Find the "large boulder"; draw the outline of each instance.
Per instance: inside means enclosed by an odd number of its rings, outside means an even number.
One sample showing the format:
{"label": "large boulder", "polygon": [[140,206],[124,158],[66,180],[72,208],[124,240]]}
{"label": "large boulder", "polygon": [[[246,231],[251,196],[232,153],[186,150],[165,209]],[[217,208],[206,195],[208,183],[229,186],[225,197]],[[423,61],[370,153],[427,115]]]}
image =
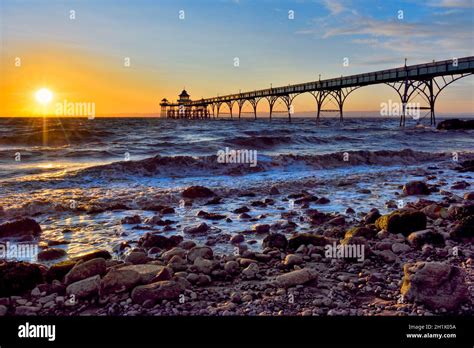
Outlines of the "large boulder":
{"label": "large boulder", "polygon": [[264,238],[262,244],[264,248],[275,248],[283,250],[287,249],[288,241],[284,234],[275,233],[271,233]]}
{"label": "large boulder", "polygon": [[302,245],[324,246],[324,245],[328,244],[328,242],[325,237],[308,233],[302,233],[292,236],[288,239],[288,245],[289,249],[295,250],[297,249]]}
{"label": "large boulder", "polygon": [[450,120],[445,120],[438,123],[436,128],[439,130],[463,130],[474,129],[474,120],[468,120],[452,119],[448,119]]}
{"label": "large boulder", "polygon": [[48,248],[39,252],[37,256],[38,260],[43,261],[48,261],[61,258],[67,255],[67,253],[65,250],[58,248]]}
{"label": "large boulder", "polygon": [[445,243],[443,235],[438,232],[436,232],[428,229],[414,232],[408,235],[407,239],[410,245],[417,249],[421,249],[423,245],[428,244],[439,247],[443,247]]}
{"label": "large boulder", "polygon": [[99,292],[101,296],[107,295],[113,293],[117,293],[130,290],[136,285],[140,283],[140,274],[134,270],[128,269],[112,269],[101,279],[100,284],[100,288]]}
{"label": "large boulder", "polygon": [[410,210],[398,210],[386,215],[382,216],[376,220],[375,225],[380,230],[385,230],[390,233],[401,234],[408,236],[412,232],[426,229],[427,220],[426,216],[423,212]]}
{"label": "large boulder", "polygon": [[202,186],[192,186],[187,188],[182,192],[182,196],[186,198],[192,198],[190,199],[201,198],[205,198],[210,197],[215,195],[214,192],[207,188]]}
{"label": "large boulder", "polygon": [[410,181],[403,186],[403,194],[408,196],[409,195],[429,195],[430,191],[428,187],[425,182],[419,181]]}
{"label": "large boulder", "polygon": [[180,236],[176,236],[166,237],[161,235],[155,234],[147,233],[139,239],[138,245],[147,248],[157,247],[161,249],[170,249],[177,246],[181,242],[183,238]]}
{"label": "large boulder", "polygon": [[457,222],[453,228],[450,233],[451,238],[457,239],[462,238],[469,238],[474,237],[474,215],[473,215],[466,217]]}
{"label": "large boulder", "polygon": [[462,268],[444,263],[436,262],[418,262],[416,263],[408,263],[404,265],[404,275],[401,293],[407,301],[421,303],[432,309],[437,309],[444,308],[448,310],[455,310],[463,303],[469,301],[469,293],[468,288],[465,282],[465,272]]}
{"label": "large boulder", "polygon": [[106,261],[102,258],[97,258],[82,263],[78,263],[66,274],[65,279],[65,283],[69,284],[97,275],[102,275],[106,273]]}
{"label": "large boulder", "polygon": [[131,294],[132,301],[135,303],[142,304],[148,300],[154,302],[162,300],[170,300],[178,298],[181,293],[184,289],[182,283],[171,280],[168,281],[160,281],[146,285],[141,285],[134,288]]}
{"label": "large boulder", "polygon": [[53,264],[48,270],[46,274],[46,281],[51,282],[56,279],[57,280],[62,281],[65,275],[74,267],[77,262],[73,260],[66,260],[61,262]]}
{"label": "large boulder", "polygon": [[307,268],[302,268],[304,269],[297,270],[281,275],[277,276],[275,280],[275,286],[286,288],[304,284],[317,279],[317,275],[315,271],[311,269]]}
{"label": "large boulder", "polygon": [[14,261],[6,262],[0,262],[0,297],[22,294],[22,292],[33,289],[38,284],[43,282],[43,276],[39,265],[25,262],[18,262]]}
{"label": "large boulder", "polygon": [[40,235],[42,231],[40,225],[34,220],[30,218],[25,218],[17,220],[11,222],[7,222],[0,225],[0,238],[13,237],[36,237]]}
{"label": "large boulder", "polygon": [[66,294],[69,296],[73,295],[78,298],[82,298],[90,296],[98,293],[100,284],[100,276],[96,275],[91,277],[75,282],[67,286],[66,290]]}

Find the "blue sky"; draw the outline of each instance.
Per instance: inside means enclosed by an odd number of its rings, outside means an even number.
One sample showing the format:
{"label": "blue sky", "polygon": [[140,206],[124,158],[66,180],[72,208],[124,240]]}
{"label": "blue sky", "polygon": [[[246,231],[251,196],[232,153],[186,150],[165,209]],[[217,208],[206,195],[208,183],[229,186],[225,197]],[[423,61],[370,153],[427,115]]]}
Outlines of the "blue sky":
{"label": "blue sky", "polygon": [[[113,66],[125,57],[131,57],[134,67],[147,86],[156,84],[158,92],[168,94],[185,86],[197,98],[246,90],[314,80],[321,74],[323,78],[353,74],[403,65],[404,57],[412,64],[441,59],[473,55],[474,13],[472,0],[383,1],[375,0],[307,0],[284,1],[280,0],[197,0],[192,1],[110,0],[53,1],[31,0],[0,0],[2,4],[2,57],[14,56],[20,45],[58,46],[65,50],[100,58],[103,69],[112,73],[120,68]],[[457,91],[464,99],[464,105],[472,109],[472,83],[466,79],[458,82],[459,86],[471,86]],[[76,20],[72,21],[68,18],[71,9],[76,11]],[[179,19],[179,10],[185,11],[185,20]],[[239,58],[240,67],[233,66],[235,57]],[[294,19],[289,19],[289,10],[294,11]],[[349,58],[349,66],[343,66],[343,60]],[[398,18],[399,10],[403,11],[403,19]]]}

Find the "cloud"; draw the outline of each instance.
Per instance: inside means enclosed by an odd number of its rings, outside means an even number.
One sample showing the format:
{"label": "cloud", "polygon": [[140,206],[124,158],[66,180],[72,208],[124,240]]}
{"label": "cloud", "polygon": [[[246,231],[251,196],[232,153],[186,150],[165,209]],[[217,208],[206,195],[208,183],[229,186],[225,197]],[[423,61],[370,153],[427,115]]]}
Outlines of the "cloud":
{"label": "cloud", "polygon": [[323,5],[330,11],[331,15],[336,15],[346,10],[346,8],[340,1],[334,0],[322,0]]}
{"label": "cloud", "polygon": [[474,2],[471,0],[433,0],[428,3],[429,5],[433,7],[454,8],[474,8]]}

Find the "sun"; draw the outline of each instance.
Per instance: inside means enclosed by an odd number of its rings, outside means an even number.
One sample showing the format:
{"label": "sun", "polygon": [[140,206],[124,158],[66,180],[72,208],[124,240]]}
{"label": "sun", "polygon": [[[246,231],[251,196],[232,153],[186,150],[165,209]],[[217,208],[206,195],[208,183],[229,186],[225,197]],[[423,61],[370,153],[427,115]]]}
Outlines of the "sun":
{"label": "sun", "polygon": [[35,96],[36,100],[41,104],[45,105],[49,103],[52,99],[53,97],[53,93],[48,89],[46,88],[42,88],[37,91],[36,90]]}

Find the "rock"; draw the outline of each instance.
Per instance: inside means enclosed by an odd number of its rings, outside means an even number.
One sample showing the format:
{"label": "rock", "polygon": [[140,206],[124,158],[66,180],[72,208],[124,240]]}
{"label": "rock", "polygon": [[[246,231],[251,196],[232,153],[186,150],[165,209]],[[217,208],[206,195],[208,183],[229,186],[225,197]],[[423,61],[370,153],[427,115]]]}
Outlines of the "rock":
{"label": "rock", "polygon": [[100,296],[102,296],[114,293],[118,293],[130,290],[132,288],[140,282],[140,274],[134,270],[126,269],[111,269],[102,279],[100,282],[100,288],[99,292]]}
{"label": "rock", "polygon": [[396,254],[398,254],[406,252],[412,249],[411,248],[409,245],[402,243],[396,242],[391,246],[391,250]]}
{"label": "rock", "polygon": [[280,192],[276,186],[272,186],[270,189],[269,194],[272,195],[276,195],[280,194]]}
{"label": "rock", "polygon": [[178,236],[173,236],[169,238],[161,235],[155,234],[147,233],[142,237],[140,239],[138,245],[147,248],[157,247],[159,248],[168,250],[178,245],[182,241],[182,237]]}
{"label": "rock", "polygon": [[439,233],[428,229],[425,230],[423,230],[411,233],[407,238],[410,245],[415,248],[420,249],[425,244],[429,244],[440,247],[445,245],[444,237]]}
{"label": "rock", "polygon": [[133,216],[129,216],[122,218],[121,223],[124,224],[140,224],[142,221],[141,217],[139,215],[135,215]]}
{"label": "rock", "polygon": [[41,307],[29,306],[19,306],[15,308],[15,316],[36,316],[38,311],[40,311]]}
{"label": "rock", "polygon": [[238,274],[240,271],[240,267],[237,261],[229,261],[225,263],[224,268],[224,269],[228,274],[233,275]]}
{"label": "rock", "polygon": [[207,188],[202,186],[193,186],[186,188],[182,193],[183,197],[192,199],[199,198],[205,198],[210,197],[215,195],[214,192]]}
{"label": "rock", "polygon": [[135,251],[136,252],[132,252],[125,258],[125,262],[131,263],[135,265],[138,264],[144,264],[148,262],[150,260],[145,252],[141,252]]}
{"label": "rock", "polygon": [[139,275],[140,279],[140,283],[144,284],[150,282],[166,267],[164,266],[152,264],[138,264],[136,265],[130,265],[119,268],[121,270],[129,271],[133,271],[137,273]]}
{"label": "rock", "polygon": [[245,237],[243,235],[239,234],[232,236],[230,240],[231,243],[234,244],[239,244],[245,241]]}
{"label": "rock", "polygon": [[409,182],[403,186],[403,194],[407,196],[410,195],[429,195],[430,191],[428,187],[425,182],[419,181],[411,181]]}
{"label": "rock", "polygon": [[134,288],[131,294],[132,301],[135,303],[142,304],[146,301],[149,300],[153,302],[164,300],[170,300],[178,298],[181,293],[184,289],[181,284],[175,281],[170,280],[168,281],[161,281],[153,283],[146,285],[141,285]]}
{"label": "rock", "polygon": [[455,119],[452,119],[448,120],[444,120],[438,123],[436,128],[439,130],[465,130],[474,129],[474,120],[465,120]]}
{"label": "rock", "polygon": [[324,246],[324,245],[328,244],[328,242],[326,238],[322,236],[310,234],[311,233],[300,233],[289,238],[288,241],[288,245],[289,249],[295,250],[297,249],[302,245]]}
{"label": "rock", "polygon": [[250,279],[255,279],[255,278],[259,271],[259,267],[258,267],[257,263],[250,263],[246,268],[242,270],[242,274],[245,278]]}
{"label": "rock", "polygon": [[474,215],[474,204],[468,203],[464,204],[459,204],[450,206],[447,213],[449,219],[454,220],[460,220],[466,217],[468,217]]}
{"label": "rock", "polygon": [[474,237],[474,215],[473,215],[466,217],[457,222],[453,228],[450,233],[450,237],[455,239],[462,238],[469,238]]}
{"label": "rock", "polygon": [[8,308],[4,305],[0,305],[0,317],[5,316],[8,310]]}
{"label": "rock", "polygon": [[463,198],[465,199],[463,200],[474,200],[474,192],[467,192],[469,193],[465,193]]}
{"label": "rock", "polygon": [[98,293],[100,285],[100,275],[96,275],[91,277],[74,282],[67,286],[66,290],[66,294],[69,296],[73,295],[78,298],[82,298],[90,296]]}
{"label": "rock", "polygon": [[283,262],[284,265],[288,267],[291,267],[295,265],[299,265],[303,263],[303,259],[301,255],[295,254],[287,254]]}
{"label": "rock", "polygon": [[36,237],[40,235],[42,231],[40,225],[34,220],[30,218],[25,218],[17,220],[11,222],[7,222],[0,225],[0,238],[13,237],[23,237],[27,236]]}
{"label": "rock", "polygon": [[467,160],[460,163],[460,167],[459,167],[455,169],[461,172],[474,172],[474,160]]}
{"label": "rock", "polygon": [[56,279],[62,281],[65,275],[74,267],[77,262],[73,260],[66,260],[52,265],[48,270],[46,274],[46,280],[50,282],[51,282]]}
{"label": "rock", "polygon": [[315,281],[317,279],[317,275],[315,271],[311,269],[307,268],[302,268],[304,269],[297,270],[281,275],[277,276],[275,280],[275,286],[282,287],[286,288],[291,287],[298,285],[302,285],[311,281]]}
{"label": "rock", "polygon": [[426,216],[423,212],[418,211],[404,210],[398,210],[386,215],[382,216],[376,220],[375,225],[379,230],[385,230],[391,233],[397,234],[399,233],[408,236],[412,232],[426,229],[426,225],[427,221]]}
{"label": "rock", "polygon": [[[160,281],[170,280],[173,276],[174,272],[173,271],[170,267],[163,267],[156,275],[151,281],[151,283],[157,282]],[[143,283],[150,283],[147,281]]]}
{"label": "rock", "polygon": [[325,197],[322,197],[318,198],[315,202],[315,204],[327,204],[331,201],[327,198]]}
{"label": "rock", "polygon": [[25,262],[9,261],[0,261],[0,297],[16,295],[26,291],[30,291],[38,284],[43,283],[43,276],[39,265]]}
{"label": "rock", "polygon": [[194,261],[197,257],[201,257],[207,259],[212,259],[213,257],[213,252],[211,248],[207,247],[201,247],[198,246],[194,247],[188,252],[187,257],[188,261],[193,263]]}
{"label": "rock", "polygon": [[277,233],[270,233],[270,234],[266,236],[263,240],[262,244],[264,248],[276,248],[281,250],[285,250],[286,249],[288,245],[288,241],[285,235]]}
{"label": "rock", "polygon": [[408,263],[404,265],[404,275],[401,293],[407,301],[421,303],[432,309],[437,309],[444,308],[448,310],[455,310],[463,303],[470,300],[468,288],[465,282],[465,271],[461,268],[447,264],[438,262],[419,262],[415,263]]}
{"label": "rock", "polygon": [[464,181],[460,181],[453,183],[453,184],[450,188],[450,189],[455,190],[466,189],[466,188],[471,185],[468,182]]}
{"label": "rock", "polygon": [[366,227],[355,227],[346,231],[344,238],[353,237],[363,237],[367,239],[371,239],[371,238],[375,237],[376,233],[378,233],[374,230]]}
{"label": "rock", "polygon": [[98,250],[91,252],[77,257],[72,260],[79,261],[87,261],[98,258],[102,258],[106,260],[111,259],[112,257],[110,253],[108,251],[104,250]]}
{"label": "rock", "polygon": [[174,272],[178,272],[187,270],[187,262],[182,257],[178,255],[175,255],[169,260],[168,265]]}
{"label": "rock", "polygon": [[346,221],[344,217],[342,216],[338,216],[328,221],[329,226],[330,225],[337,226],[341,226],[345,225]]}
{"label": "rock", "polygon": [[199,217],[210,220],[222,220],[226,218],[226,215],[214,213],[210,213],[205,211],[199,211],[197,215]]}
{"label": "rock", "polygon": [[178,255],[182,258],[185,258],[186,254],[186,250],[180,247],[175,247],[163,253],[161,256],[165,262],[168,262],[174,255]]}
{"label": "rock", "polygon": [[397,255],[393,252],[390,250],[385,250],[381,251],[375,251],[374,253],[380,257],[384,262],[389,263],[393,263],[397,261],[398,259]]}
{"label": "rock", "polygon": [[97,275],[102,275],[106,273],[106,261],[102,258],[97,258],[82,263],[78,263],[66,274],[65,279],[65,283],[69,284]]}
{"label": "rock", "polygon": [[258,224],[253,226],[253,231],[258,234],[261,234],[270,232],[270,225],[268,224]]}
{"label": "rock", "polygon": [[194,263],[193,263],[198,272],[205,274],[210,274],[212,270],[214,265],[213,262],[207,259],[205,259],[202,257],[198,256],[194,261]]}
{"label": "rock", "polygon": [[364,216],[363,220],[364,224],[373,224],[381,215],[379,211],[379,210],[374,208],[368,213]]}
{"label": "rock", "polygon": [[183,231],[184,233],[193,234],[202,234],[207,232],[210,228],[205,222],[203,222],[197,225],[184,227]]}
{"label": "rock", "polygon": [[42,251],[38,253],[37,257],[39,261],[48,261],[66,256],[67,254],[65,250],[57,248],[49,248],[47,249]]}
{"label": "rock", "polygon": [[421,210],[424,214],[432,219],[445,218],[448,216],[446,208],[436,203],[433,203],[428,205],[421,209]]}

